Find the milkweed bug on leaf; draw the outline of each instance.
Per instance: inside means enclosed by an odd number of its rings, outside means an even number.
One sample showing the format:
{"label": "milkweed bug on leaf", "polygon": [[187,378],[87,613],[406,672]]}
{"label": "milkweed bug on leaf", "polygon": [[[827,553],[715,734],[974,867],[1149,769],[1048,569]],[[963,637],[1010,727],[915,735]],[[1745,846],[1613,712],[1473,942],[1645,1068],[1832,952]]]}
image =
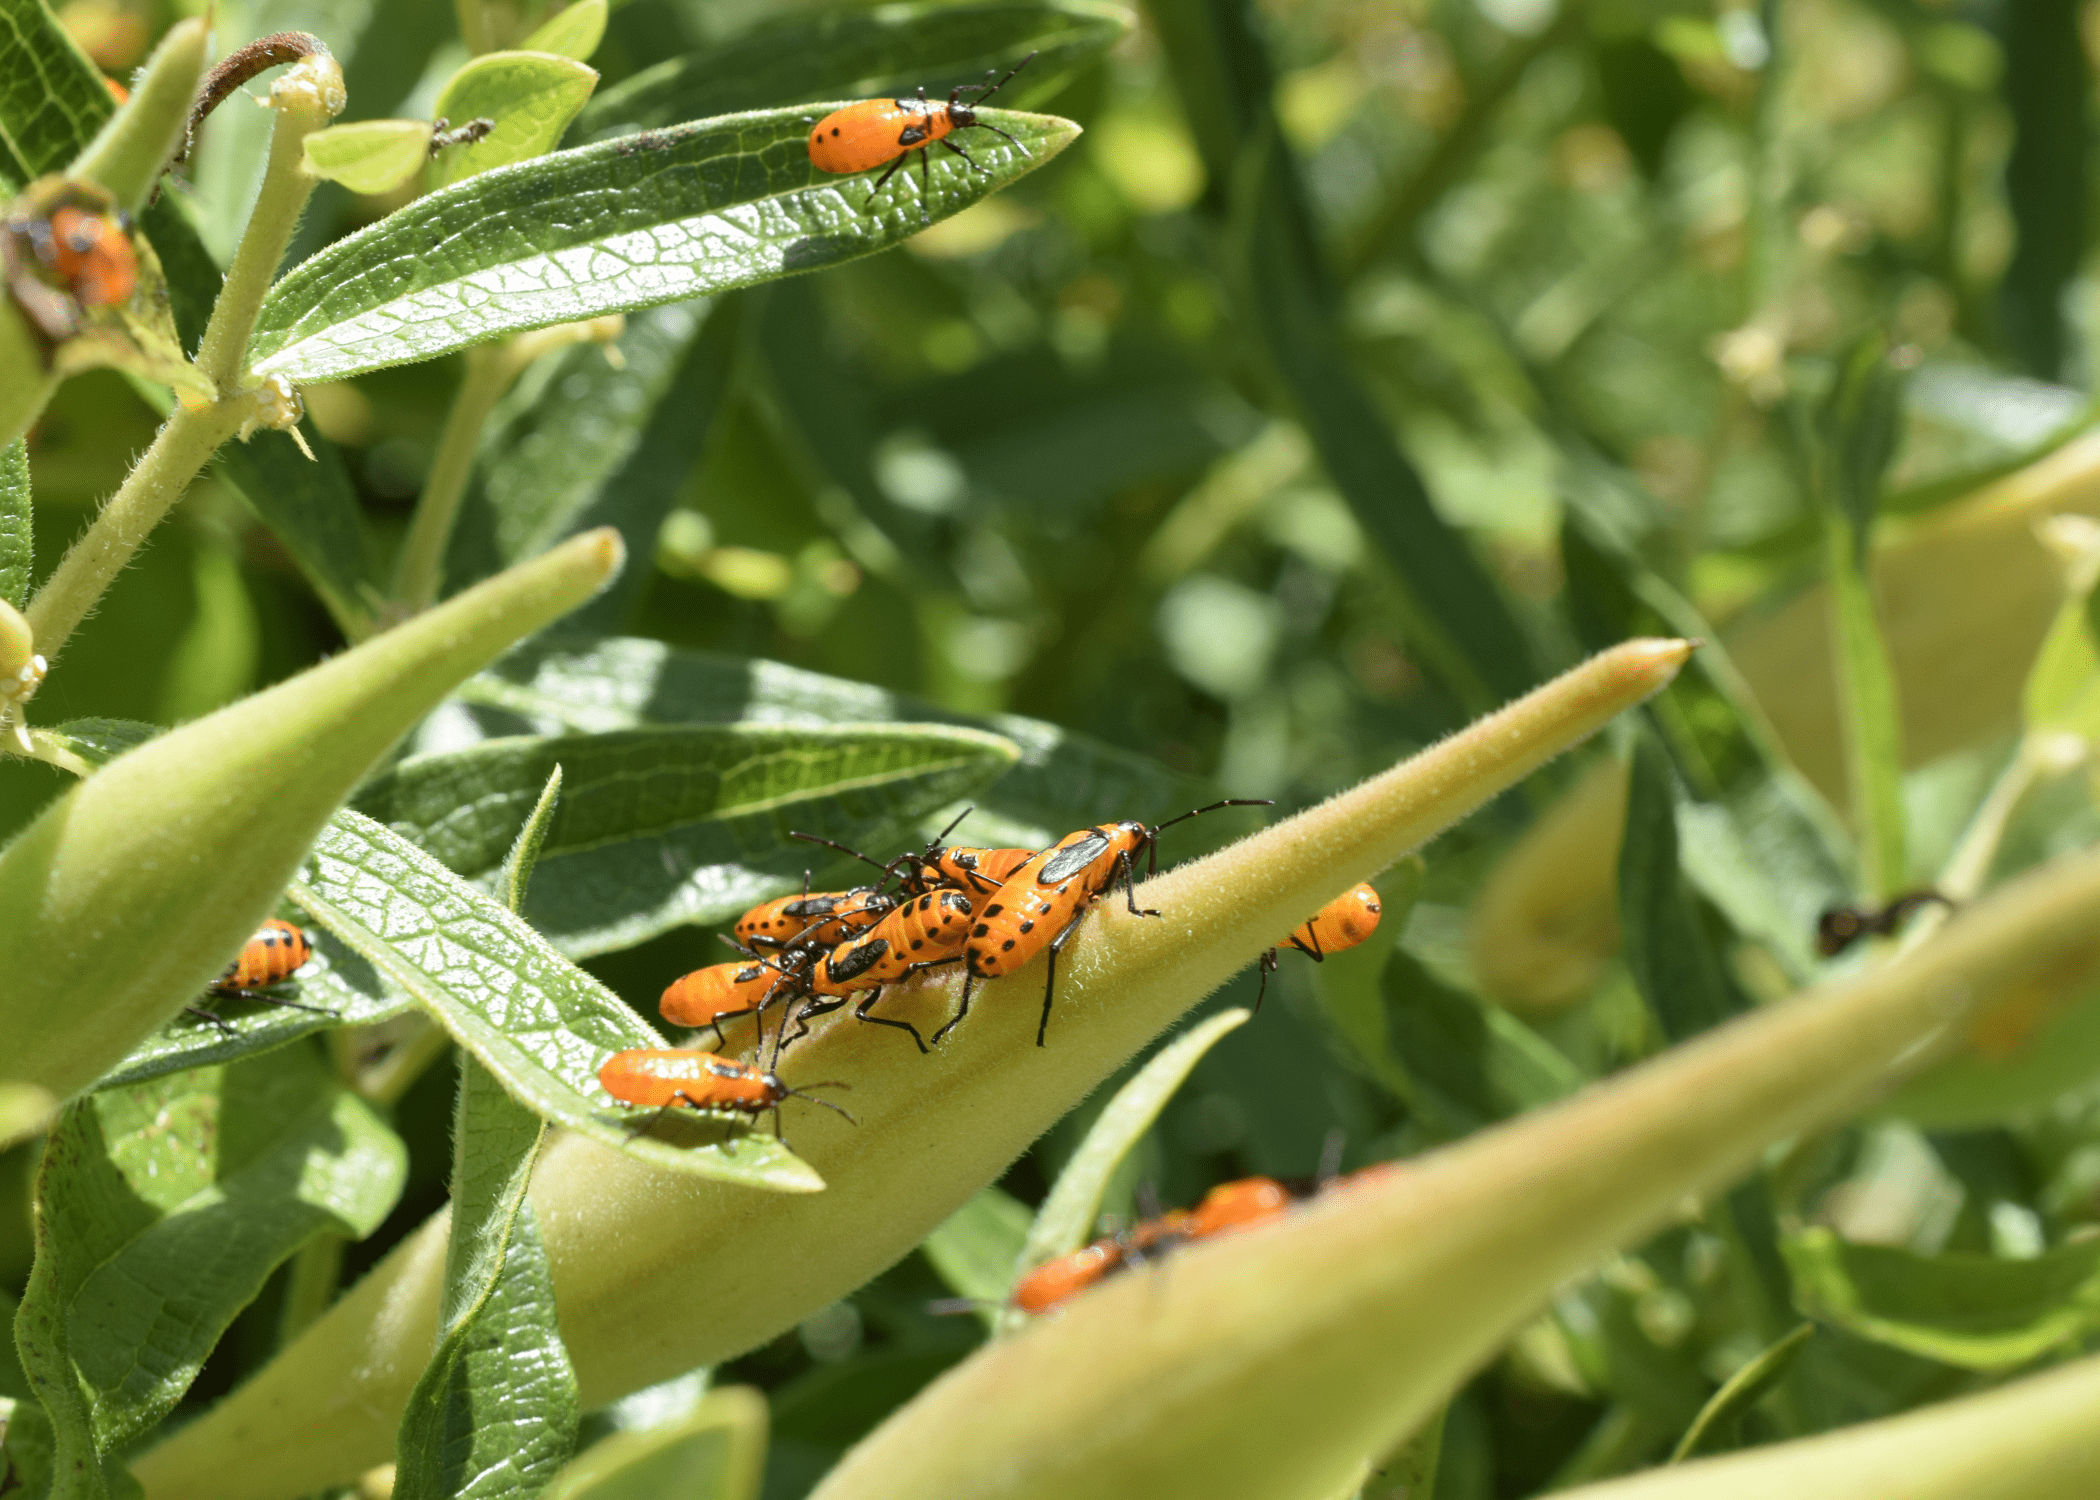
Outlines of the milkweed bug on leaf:
{"label": "milkweed bug on leaf", "polygon": [[683,1106],[704,1113],[721,1113],[753,1117],[772,1111],[776,1139],[780,1134],[780,1106],[788,1097],[798,1098],[833,1110],[853,1124],[859,1123],[847,1111],[810,1093],[808,1089],[846,1086],[836,1082],[813,1084],[804,1089],[790,1088],[774,1073],[749,1064],[701,1051],[685,1049],[630,1049],[612,1053],[597,1074],[602,1088],[621,1104],[663,1112]]}
{"label": "milkweed bug on leaf", "polygon": [[[1013,135],[976,117],[975,109],[1012,79],[1036,54],[1032,52],[997,82],[990,81],[996,69],[986,71],[986,83],[954,87],[945,103],[928,102],[922,87],[914,99],[879,99],[856,102],[827,115],[812,128],[807,144],[811,163],[828,174],[853,174],[889,164],[869,193],[870,205],[893,174],[916,152],[921,162],[923,190],[920,204],[922,221],[927,217],[925,195],[930,189],[929,148],[935,142],[964,159],[981,176],[984,169],[948,136],[959,129],[982,128],[1004,137],[1027,157],[1032,153]],[[975,96],[966,104],[960,99],[966,92]]]}
{"label": "milkweed bug on leaf", "polygon": [[[338,1017],[340,1012],[264,993],[265,988],[291,979],[312,957],[312,948],[304,932],[294,924],[272,917],[245,944],[233,962],[209,987],[213,993],[231,998],[254,1000],[270,1005]],[[185,1008],[230,1036],[235,1034],[232,1027],[214,1011],[193,1005]]]}

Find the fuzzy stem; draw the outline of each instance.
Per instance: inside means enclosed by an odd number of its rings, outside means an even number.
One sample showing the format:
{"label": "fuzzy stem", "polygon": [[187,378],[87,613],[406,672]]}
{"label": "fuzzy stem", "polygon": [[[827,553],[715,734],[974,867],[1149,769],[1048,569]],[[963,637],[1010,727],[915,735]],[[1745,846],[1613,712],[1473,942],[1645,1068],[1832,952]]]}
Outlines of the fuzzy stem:
{"label": "fuzzy stem", "polygon": [[45,370],[45,354],[11,297],[0,291],[0,448],[10,445],[36,421],[58,385],[58,378]]}
{"label": "fuzzy stem", "polygon": [[[270,92],[276,114],[266,172],[257,202],[229,269],[199,349],[196,364],[224,397],[235,389],[243,372],[245,355],[259,310],[316,182],[303,165],[305,137],[326,125],[342,104],[341,75],[333,60],[324,56],[304,59]],[[306,73],[314,80],[305,87],[286,87]]]}
{"label": "fuzzy stem", "polygon": [[228,402],[199,407],[178,406],[147,450],[89,528],[71,547],[25,609],[40,654],[55,663],[72,633],[217,448],[238,430],[247,403]]}
{"label": "fuzzy stem", "polygon": [[451,406],[398,562],[394,593],[408,614],[419,613],[435,603],[442,584],[444,558],[472,470],[486,418],[520,371],[518,365],[504,344],[477,346],[466,351],[466,373]]}

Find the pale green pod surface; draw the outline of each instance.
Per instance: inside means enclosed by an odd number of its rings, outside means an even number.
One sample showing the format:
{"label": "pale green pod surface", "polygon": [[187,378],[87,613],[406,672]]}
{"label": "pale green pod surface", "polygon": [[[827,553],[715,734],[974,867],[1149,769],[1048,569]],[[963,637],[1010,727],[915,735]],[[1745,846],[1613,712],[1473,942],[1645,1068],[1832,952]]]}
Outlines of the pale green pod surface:
{"label": "pale green pod surface", "polygon": [[184,137],[188,115],[209,57],[209,24],[196,18],[179,22],[169,30],[134,84],[129,100],[110,118],[68,170],[66,176],[93,182],[108,190],[124,210],[137,215]]}
{"label": "pale green pod surface", "polygon": [[303,674],[141,746],[56,800],[0,854],[0,951],[12,956],[9,981],[0,994],[0,1034],[9,1037],[10,1074],[66,1097],[87,1086],[208,984],[275,905],[325,820],[385,750],[460,681],[596,592],[622,561],[617,534],[604,530],[585,534]]}
{"label": "pale green pod surface", "polygon": [[[856,1128],[828,1111],[789,1101],[785,1125],[797,1152],[828,1184],[822,1193],[772,1193],[662,1173],[584,1138],[551,1141],[531,1188],[585,1409],[765,1342],[902,1258],[1132,1054],[1328,900],[1375,874],[1669,681],[1691,650],[1689,642],[1646,640],[1606,652],[1476,724],[1328,802],[1143,884],[1137,899],[1163,916],[1139,919],[1113,901],[1098,903],[1058,962],[1056,1000],[1045,1047],[1035,1046],[1045,975],[1042,959],[977,990],[969,1017],[924,1058],[897,1032],[834,1014],[782,1059],[785,1083],[851,1079]],[[442,1218],[413,1236],[234,1396],[135,1462],[150,1499],[274,1500],[350,1479],[388,1455],[394,1423],[434,1337],[444,1254]],[[881,1012],[929,1030],[954,1013],[959,982],[930,976],[885,994]]]}
{"label": "pale green pod surface", "polygon": [[[1689,1195],[1712,1195],[1755,1165],[1768,1143],[1831,1126],[1871,1099],[1989,994],[1982,978],[2034,968],[2087,940],[2100,905],[2100,853],[2086,850],[2014,880],[1966,910],[1932,941],[1886,967],[1751,1013],[1560,1103],[1338,1187],[1282,1219],[1190,1247],[1159,1264],[1124,1274],[949,1371],[848,1455],[812,1500],[1064,1500],[1149,1500],[1162,1495],[1248,1495],[1270,1500],[1325,1500],[1342,1493],[1368,1456],[1392,1451],[1564,1285],[1613,1248],[1636,1244],[1665,1227]],[[1978,1488],[1884,1491],[1853,1478],[1851,1486],[1656,1489],[1657,1496],[1976,1496]],[[2059,1428],[2036,1465],[2062,1460],[2087,1473],[2097,1458],[2088,1417],[2071,1454]],[[2014,1487],[1992,1495],[2072,1494]]]}

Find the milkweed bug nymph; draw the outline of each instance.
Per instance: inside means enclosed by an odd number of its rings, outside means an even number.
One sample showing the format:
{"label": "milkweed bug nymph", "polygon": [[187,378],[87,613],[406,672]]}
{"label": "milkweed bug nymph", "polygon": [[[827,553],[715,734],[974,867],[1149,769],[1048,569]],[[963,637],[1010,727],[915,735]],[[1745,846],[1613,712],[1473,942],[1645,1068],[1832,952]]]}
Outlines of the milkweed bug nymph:
{"label": "milkweed bug nymph", "polygon": [[[304,932],[294,924],[272,917],[247,941],[231,965],[210,985],[211,992],[231,998],[254,1000],[282,1008],[296,1009],[338,1017],[340,1012],[264,993],[266,988],[289,980],[312,958],[312,948]],[[220,1015],[195,1005],[185,1008],[231,1036],[234,1030]]]}
{"label": "milkweed bug nymph", "polygon": [[[979,174],[984,171],[964,149],[948,138],[956,130],[981,127],[1005,138],[1026,156],[1031,155],[1023,143],[1007,132],[977,118],[975,110],[1013,78],[1036,54],[1032,52],[997,82],[990,81],[996,69],[987,71],[985,84],[956,86],[945,103],[929,103],[922,87],[914,99],[878,99],[857,102],[828,114],[814,126],[808,139],[809,160],[821,171],[834,174],[852,174],[889,164],[869,193],[870,205],[896,170],[916,151],[922,167],[921,217],[926,218],[925,193],[930,191],[929,147],[936,142],[965,160]],[[960,100],[965,92],[974,96],[967,104]]]}
{"label": "milkweed bug nymph", "polygon": [[810,1088],[847,1087],[843,1083],[827,1082],[791,1089],[775,1074],[756,1066],[702,1051],[683,1049],[630,1049],[613,1053],[598,1071],[600,1086],[623,1105],[663,1112],[685,1106],[701,1113],[722,1113],[754,1117],[772,1111],[776,1139],[780,1134],[780,1105],[788,1098],[798,1098],[831,1109],[855,1125],[859,1123],[847,1111],[808,1092]]}
{"label": "milkweed bug nymph", "polygon": [[[780,1047],[808,1033],[807,1019],[837,1009],[853,991],[873,991],[855,1008],[855,1019],[907,1031],[923,1053],[929,1049],[915,1027],[908,1021],[869,1014],[884,988],[923,970],[956,961],[969,932],[972,912],[970,899],[959,891],[943,889],[927,892],[898,907],[867,933],[831,949],[809,971],[806,987],[811,999],[796,1016],[801,1029],[792,1038],[783,1036]],[[832,1004],[818,1004],[819,998],[831,998]]]}
{"label": "milkweed bug nymph", "polygon": [[[1327,955],[1358,946],[1374,933],[1380,921],[1381,907],[1378,892],[1367,883],[1361,883],[1326,905],[1308,921],[1293,929],[1283,942],[1321,963]],[[1265,996],[1267,979],[1279,965],[1277,948],[1271,947],[1260,959],[1261,986],[1254,1009],[1257,1013]]]}
{"label": "milkweed bug nymph", "polygon": [[1122,880],[1129,912],[1137,916],[1159,916],[1156,911],[1136,907],[1134,861],[1140,849],[1148,854],[1148,873],[1157,867],[1157,836],[1164,829],[1197,816],[1231,806],[1273,805],[1266,800],[1226,799],[1152,826],[1136,822],[1101,825],[1073,832],[1022,864],[1000,889],[984,900],[963,952],[968,973],[957,1014],[935,1034],[935,1043],[967,1015],[974,982],[1011,974],[1047,948],[1049,964],[1037,1045],[1043,1046],[1053,997],[1056,956],[1070,939],[1091,904]]}
{"label": "milkweed bug nymph", "polygon": [[663,991],[658,1007],[665,1019],[676,1025],[713,1030],[718,1045],[724,1041],[721,1022],[757,1014],[779,994],[785,994],[791,978],[775,965],[756,959],[708,966],[683,975]]}
{"label": "milkweed bug nymph", "polygon": [[1824,911],[1818,918],[1816,948],[1823,958],[1835,957],[1867,936],[1891,936],[1912,914],[1927,904],[1937,903],[1951,907],[1955,904],[1936,890],[1925,889],[1900,895],[1880,910],[1855,907],[1837,907]]}
{"label": "milkweed bug nymph", "polygon": [[789,949],[830,948],[872,928],[898,904],[896,898],[868,886],[845,891],[812,893],[780,898],[745,911],[734,927],[736,942],[747,949],[784,951]]}

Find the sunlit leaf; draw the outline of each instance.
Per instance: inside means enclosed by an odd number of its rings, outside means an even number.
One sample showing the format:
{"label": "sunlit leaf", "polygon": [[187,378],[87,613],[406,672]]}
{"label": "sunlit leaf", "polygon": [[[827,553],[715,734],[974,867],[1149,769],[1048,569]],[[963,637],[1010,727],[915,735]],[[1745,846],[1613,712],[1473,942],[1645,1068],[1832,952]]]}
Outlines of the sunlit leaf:
{"label": "sunlit leaf", "polygon": [[823,1186],[817,1175],[770,1136],[711,1121],[679,1119],[663,1122],[670,1139],[636,1131],[628,1113],[595,1087],[596,1071],[612,1051],[665,1045],[620,999],[563,957],[524,921],[385,827],[348,811],[335,819],[316,844],[305,878],[292,886],[291,900],[365,958],[385,979],[411,994],[519,1100],[539,1115],[660,1167],[785,1192],[811,1192]]}
{"label": "sunlit leaf", "polygon": [[430,169],[430,186],[443,187],[490,169],[537,158],[553,148],[594,90],[599,74],[570,56],[527,51],[488,53],[473,59],[447,82],[434,107],[434,114],[456,129],[473,120],[491,121],[489,131],[472,142],[442,147]]}
{"label": "sunlit leaf", "polygon": [[1016,1276],[1078,1248],[1092,1237],[1108,1183],[1127,1154],[1147,1132],[1195,1065],[1217,1042],[1251,1018],[1249,1010],[1231,1009],[1209,1018],[1162,1049],[1111,1099],[1059,1176],[1037,1214],[1014,1270]]}
{"label": "sunlit leaf", "polygon": [[507,1093],[474,1057],[462,1051],[445,1288],[438,1346],[411,1396],[401,1427],[394,1494],[401,1500],[534,1500],[574,1449],[578,1419],[575,1375],[560,1339],[544,1243],[526,1193],[546,1124]]}
{"label": "sunlit leaf", "polygon": [[1019,139],[974,152],[980,171],[951,156],[934,163],[923,206],[917,176],[893,179],[873,213],[867,201],[873,181],[824,175],[808,161],[805,136],[828,105],[731,116],[622,138],[486,172],[428,196],[310,258],[278,282],[265,301],[250,353],[255,372],[301,380],[332,379],[443,354],[508,333],[689,299],[849,260],[902,242],[932,218],[946,218],[1040,165],[1076,136],[1077,126],[1053,118],[992,111],[985,116]]}
{"label": "sunlit leaf", "polygon": [[520,45],[523,51],[551,53],[586,62],[596,50],[606,29],[608,13],[607,0],[574,0],[528,35]]}
{"label": "sunlit leaf", "polygon": [[411,120],[368,120],[327,127],[308,135],[303,143],[307,167],[316,176],[341,183],[351,191],[366,194],[386,193],[405,182],[429,162],[432,127],[428,122]]}
{"label": "sunlit leaf", "polygon": [[1739,1368],[1706,1403],[1671,1455],[1671,1463],[1679,1462],[1700,1452],[1712,1439],[1727,1432],[1754,1405],[1765,1396],[1784,1375],[1815,1328],[1814,1323],[1803,1323]]}
{"label": "sunlit leaf", "polygon": [[871,849],[908,841],[916,821],[989,783],[1014,761],[1010,743],[973,731],[932,726],[809,727],[687,726],[560,737],[493,740],[458,752],[413,758],[366,786],[355,804],[468,879],[493,880],[517,828],[558,763],[563,769],[563,800],[548,830],[524,910],[529,921],[565,952],[579,956],[625,947],[680,923],[718,921],[801,879],[814,851],[787,838],[791,830],[807,831]]}

